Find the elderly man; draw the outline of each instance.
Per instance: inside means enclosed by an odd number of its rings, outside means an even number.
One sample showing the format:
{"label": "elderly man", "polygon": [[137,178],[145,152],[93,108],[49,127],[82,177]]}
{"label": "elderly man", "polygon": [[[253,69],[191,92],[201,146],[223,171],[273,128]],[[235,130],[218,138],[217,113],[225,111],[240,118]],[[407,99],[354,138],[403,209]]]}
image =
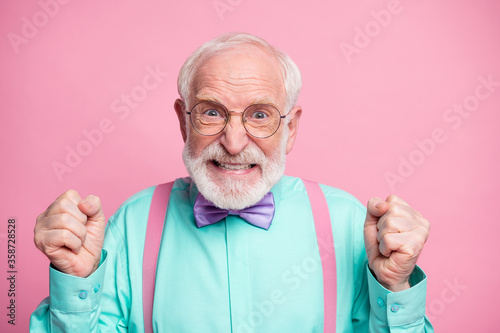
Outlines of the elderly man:
{"label": "elderly man", "polygon": [[[202,46],[182,66],[178,80],[180,98],[174,104],[185,144],[183,158],[190,177],[178,179],[172,184],[148,188],[129,198],[109,220],[106,227],[99,199],[93,195],[82,199],[76,191],[68,191],[55,200],[38,218],[35,230],[35,244],[50,260],[50,296],[41,303],[31,317],[30,329],[35,332],[143,331],[170,332],[329,332],[430,332],[432,327],[425,317],[426,276],[415,264],[429,233],[429,223],[400,198],[371,199],[366,210],[356,199],[341,190],[284,176],[285,158],[293,147],[302,111],[296,104],[301,85],[300,71],[288,56],[257,37],[245,34],[222,35]],[[322,201],[325,208],[314,208]]]}

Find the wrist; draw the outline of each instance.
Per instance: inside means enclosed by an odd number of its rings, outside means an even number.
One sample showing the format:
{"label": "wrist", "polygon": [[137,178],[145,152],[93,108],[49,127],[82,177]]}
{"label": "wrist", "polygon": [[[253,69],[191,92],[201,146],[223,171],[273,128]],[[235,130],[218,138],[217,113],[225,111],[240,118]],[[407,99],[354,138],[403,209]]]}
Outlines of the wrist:
{"label": "wrist", "polygon": [[99,267],[101,263],[101,252],[98,257],[96,259],[94,263],[93,267],[91,271],[86,277],[88,277],[92,275]]}
{"label": "wrist", "polygon": [[387,289],[392,292],[398,292],[409,289],[411,287],[408,281],[408,279],[406,282],[400,283],[394,285],[390,285],[379,282],[383,286]]}
{"label": "wrist", "polygon": [[386,289],[392,292],[397,292],[409,289],[411,288],[411,286],[409,282],[409,277],[399,281],[386,281],[382,279],[369,267],[369,269],[371,273],[375,278],[380,285],[381,285]]}

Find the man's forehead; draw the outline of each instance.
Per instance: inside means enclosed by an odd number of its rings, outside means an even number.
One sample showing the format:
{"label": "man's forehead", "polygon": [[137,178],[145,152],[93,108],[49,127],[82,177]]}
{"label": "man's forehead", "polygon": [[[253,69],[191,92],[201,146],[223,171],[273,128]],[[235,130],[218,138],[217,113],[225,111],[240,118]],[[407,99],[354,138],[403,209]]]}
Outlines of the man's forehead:
{"label": "man's forehead", "polygon": [[272,61],[276,61],[276,56],[269,51],[271,50],[266,49],[260,45],[253,44],[247,43],[249,44],[242,44],[231,47],[226,48],[215,52],[210,56],[204,59],[204,63],[211,59],[216,58],[222,58],[226,57],[228,58],[235,57],[239,55],[254,55],[261,59],[265,58]]}
{"label": "man's forehead", "polygon": [[281,76],[281,72],[279,64],[275,56],[264,50],[259,47],[253,46],[242,46],[222,51],[221,51],[206,59],[198,65],[198,74],[207,75],[212,75],[229,76],[245,78],[251,75],[250,77],[265,77],[277,74]]}
{"label": "man's forehead", "polygon": [[211,100],[222,103],[221,98],[229,93],[232,94],[254,94],[251,99],[253,103],[263,103],[275,105],[279,103],[284,96],[284,82],[279,64],[275,57],[268,52],[254,46],[248,47],[244,46],[222,52],[211,57],[200,64],[194,78],[192,87],[196,100]]}

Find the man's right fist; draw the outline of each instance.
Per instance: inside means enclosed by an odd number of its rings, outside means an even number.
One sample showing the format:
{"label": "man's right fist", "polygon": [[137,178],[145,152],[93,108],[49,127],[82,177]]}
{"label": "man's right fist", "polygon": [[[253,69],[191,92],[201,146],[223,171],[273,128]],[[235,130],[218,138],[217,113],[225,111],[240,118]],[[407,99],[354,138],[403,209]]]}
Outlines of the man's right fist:
{"label": "man's right fist", "polygon": [[57,198],[46,210],[37,217],[34,233],[34,240],[36,247],[47,256],[55,268],[67,274],[82,277],[88,277],[97,269],[100,261],[104,238],[106,221],[102,209],[101,203],[98,197],[91,195],[82,200],[77,191],[69,190]]}

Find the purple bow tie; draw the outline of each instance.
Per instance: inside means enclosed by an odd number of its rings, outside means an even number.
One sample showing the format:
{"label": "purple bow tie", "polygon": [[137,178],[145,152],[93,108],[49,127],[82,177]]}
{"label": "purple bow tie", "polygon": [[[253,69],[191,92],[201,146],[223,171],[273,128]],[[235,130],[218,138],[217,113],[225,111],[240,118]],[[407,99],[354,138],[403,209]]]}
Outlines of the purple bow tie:
{"label": "purple bow tie", "polygon": [[273,218],[275,208],[273,194],[270,192],[263,196],[265,197],[253,206],[240,210],[225,210],[216,207],[202,195],[198,193],[194,206],[194,214],[197,225],[200,228],[217,222],[230,215],[238,215],[249,223],[258,227],[268,230]]}

